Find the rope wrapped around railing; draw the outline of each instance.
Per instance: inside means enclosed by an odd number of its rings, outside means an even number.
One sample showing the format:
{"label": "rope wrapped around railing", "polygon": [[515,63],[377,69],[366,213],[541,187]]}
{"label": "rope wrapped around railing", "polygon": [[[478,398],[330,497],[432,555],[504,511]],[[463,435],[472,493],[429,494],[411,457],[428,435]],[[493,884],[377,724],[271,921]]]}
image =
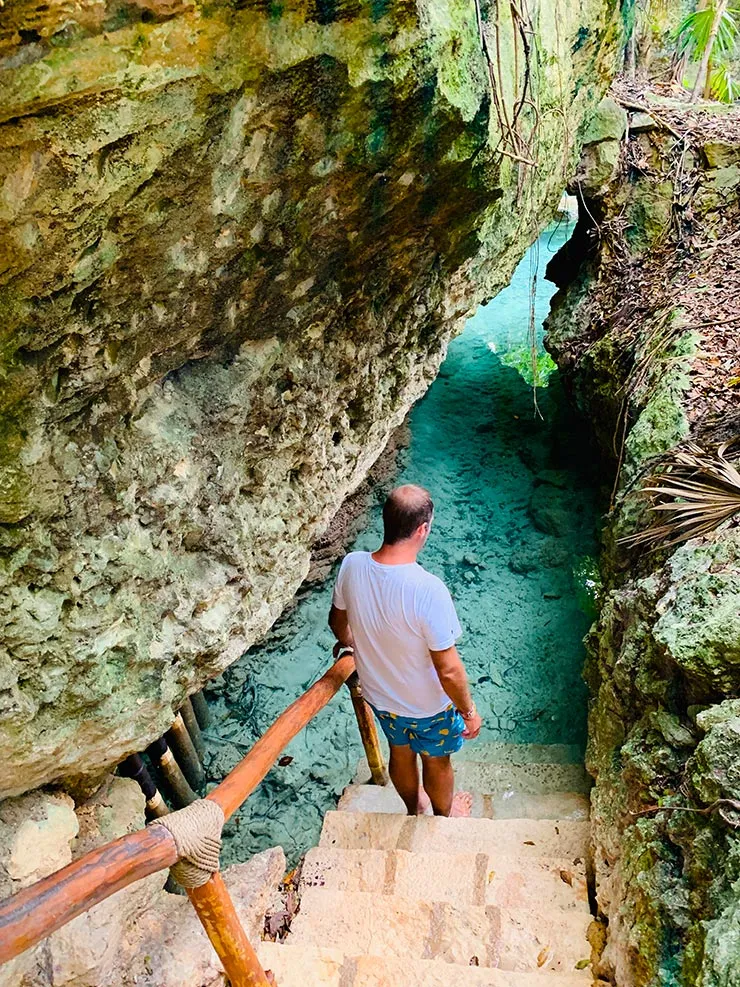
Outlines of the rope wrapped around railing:
{"label": "rope wrapped around railing", "polygon": [[[243,930],[218,868],[222,826],[262,781],[287,745],[336,694],[354,671],[352,654],[343,654],[327,672],[281,714],[254,746],[208,797],[152,822],[146,829],[131,833],[93,851],[54,874],[0,902],[0,965],[18,955],[85,911],[130,884],[169,866],[175,879],[185,888],[233,987],[269,987],[270,982]],[[365,749],[376,783],[385,783],[385,771],[374,724],[355,682],[352,697]]]}
{"label": "rope wrapped around railing", "polygon": [[198,888],[207,883],[211,876],[219,870],[219,861],[225,817],[222,808],[214,801],[203,799],[194,802],[189,806],[154,821],[149,827],[162,826],[170,832],[176,844],[179,861],[171,867],[172,877],[184,888]]}

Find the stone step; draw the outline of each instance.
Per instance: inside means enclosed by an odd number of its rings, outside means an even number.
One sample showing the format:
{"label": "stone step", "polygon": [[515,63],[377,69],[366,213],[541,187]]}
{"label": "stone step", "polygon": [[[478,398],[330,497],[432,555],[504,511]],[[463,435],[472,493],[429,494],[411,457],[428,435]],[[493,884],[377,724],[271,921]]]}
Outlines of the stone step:
{"label": "stone step", "polygon": [[522,859],[541,857],[587,858],[590,843],[589,825],[587,821],[560,820],[511,819],[503,820],[476,818],[413,817],[387,813],[368,813],[332,811],[325,815],[319,846],[346,849],[363,849],[402,850],[431,853],[484,853],[491,856],[506,854]]}
{"label": "stone step", "polygon": [[448,987],[459,984],[463,987],[587,987],[591,977],[585,970],[569,974],[558,974],[545,971],[521,973],[491,968],[463,966],[432,960],[414,960],[367,956],[347,956],[340,950],[264,942],[258,945],[257,951],[264,968],[273,970],[279,987]]}
{"label": "stone step", "polygon": [[477,740],[470,743],[465,743],[460,751],[455,756],[455,760],[471,760],[481,762],[522,765],[536,763],[584,763],[584,749],[578,745],[556,744],[518,744],[499,742],[482,742]]}
{"label": "stone step", "polygon": [[568,792],[587,794],[590,790],[592,782],[582,763],[572,764],[556,764],[544,762],[522,765],[462,760],[455,765],[456,789],[474,791],[484,794],[501,795],[535,795]]}
{"label": "stone step", "polygon": [[[455,755],[453,760],[456,765],[463,761],[472,761],[490,763],[517,765],[521,766],[536,763],[567,764],[583,764],[584,752],[580,746],[560,744],[547,745],[531,744],[515,744],[499,742],[484,742],[476,741],[464,744],[462,749]],[[358,764],[355,781],[364,784],[371,775],[365,758],[361,758]],[[380,739],[386,758],[388,753],[388,746],[382,734]]]}
{"label": "stone step", "polygon": [[369,892],[379,895],[398,895],[408,898],[443,901],[459,905],[496,905],[507,908],[533,907],[546,914],[553,909],[589,911],[587,890],[585,862],[582,858],[571,859],[546,857],[523,859],[498,853],[492,855],[469,853],[444,854],[430,853],[412,853],[402,850],[345,850],[318,846],[307,853],[301,869],[301,889],[311,887],[337,891]]}
{"label": "stone step", "polygon": [[590,970],[575,971],[570,974],[558,974],[545,971],[522,973],[491,968],[462,966],[427,960],[404,960],[365,956],[358,958],[354,980],[350,982],[352,987],[450,987],[455,984],[461,987],[590,987],[592,980]]}
{"label": "stone step", "polygon": [[[520,764],[462,759],[454,761],[456,786],[458,790],[476,791],[485,795],[521,794],[526,795],[546,794],[558,792],[571,792],[587,794],[593,783],[582,763],[559,763],[541,762]],[[355,783],[363,784],[368,781],[369,772],[365,770],[365,764],[361,760],[355,778]]]}
{"label": "stone step", "polygon": [[[588,796],[577,792],[558,792],[546,794],[522,794],[509,791],[496,795],[485,795],[473,790],[473,803],[471,815],[475,817],[500,819],[511,818],[565,819],[584,820],[589,817],[590,803]],[[352,784],[346,788],[338,803],[339,811],[362,812],[382,812],[405,813],[404,804],[391,785],[383,786]]]}
{"label": "stone step", "polygon": [[293,946],[262,940],[256,947],[256,952],[264,970],[273,972],[277,987],[351,987],[355,979],[347,979],[343,974],[350,962],[342,950],[315,947]]}
{"label": "stone step", "polygon": [[591,918],[588,913],[552,910],[550,914],[531,909],[505,909],[498,906],[456,906],[446,902],[314,888],[306,887],[303,892],[300,911],[293,920],[288,940],[293,945],[319,945],[342,950],[347,954],[420,959],[437,959],[466,966],[475,965],[522,972],[550,971],[560,973],[574,973],[590,956],[590,947],[586,937]]}

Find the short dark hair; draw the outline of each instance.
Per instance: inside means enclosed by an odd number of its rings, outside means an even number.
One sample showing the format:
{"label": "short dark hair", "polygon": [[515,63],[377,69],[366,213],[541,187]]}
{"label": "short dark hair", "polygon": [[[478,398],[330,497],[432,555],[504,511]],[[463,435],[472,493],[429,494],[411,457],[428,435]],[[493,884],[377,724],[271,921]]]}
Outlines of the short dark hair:
{"label": "short dark hair", "polygon": [[420,525],[431,522],[434,507],[430,494],[426,489],[413,485],[405,485],[392,490],[383,507],[384,543],[390,545],[411,537]]}

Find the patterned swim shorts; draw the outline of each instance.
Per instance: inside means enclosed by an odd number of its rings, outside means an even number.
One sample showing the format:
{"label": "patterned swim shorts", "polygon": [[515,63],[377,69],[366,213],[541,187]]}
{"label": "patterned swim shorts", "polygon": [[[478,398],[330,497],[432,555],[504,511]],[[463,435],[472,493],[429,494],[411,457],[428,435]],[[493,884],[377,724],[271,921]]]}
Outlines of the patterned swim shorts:
{"label": "patterned swim shorts", "polygon": [[420,718],[407,717],[374,709],[377,718],[389,743],[394,746],[410,746],[415,753],[430,756],[443,756],[455,753],[460,750],[464,742],[462,734],[465,727],[463,718],[452,705],[432,717]]}

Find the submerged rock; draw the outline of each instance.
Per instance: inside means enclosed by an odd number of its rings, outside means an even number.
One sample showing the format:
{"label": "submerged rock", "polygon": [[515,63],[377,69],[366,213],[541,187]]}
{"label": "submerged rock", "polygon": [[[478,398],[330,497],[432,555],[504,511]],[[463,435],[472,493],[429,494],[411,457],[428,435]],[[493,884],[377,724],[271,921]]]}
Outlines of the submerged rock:
{"label": "submerged rock", "polygon": [[570,557],[570,553],[568,547],[560,543],[559,539],[548,537],[537,542],[527,544],[512,553],[509,559],[508,565],[512,572],[526,574],[546,568],[556,568],[566,564]]}
{"label": "submerged rock", "polygon": [[578,519],[573,517],[572,502],[572,496],[570,492],[548,484],[544,484],[536,487],[530,499],[528,511],[536,528],[544,534],[559,538],[564,536],[577,525]]}

